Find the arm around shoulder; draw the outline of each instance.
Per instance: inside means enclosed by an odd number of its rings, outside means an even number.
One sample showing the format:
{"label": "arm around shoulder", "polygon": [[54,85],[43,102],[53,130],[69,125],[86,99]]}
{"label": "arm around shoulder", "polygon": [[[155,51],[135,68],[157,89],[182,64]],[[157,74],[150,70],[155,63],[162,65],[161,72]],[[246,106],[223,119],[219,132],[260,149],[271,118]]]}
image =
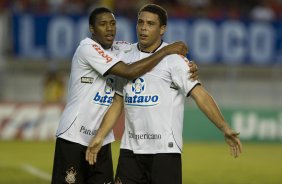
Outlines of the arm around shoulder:
{"label": "arm around shoulder", "polygon": [[128,65],[123,62],[120,62],[113,66],[113,67],[107,72],[115,75],[120,76],[129,80],[135,79],[135,78],[139,77],[148,72],[153,68],[166,56],[172,54],[180,54],[184,55],[188,52],[188,48],[186,46],[183,42],[176,42],[174,43],[166,46],[162,48],[150,56]]}
{"label": "arm around shoulder", "polygon": [[140,60],[131,64],[127,64],[123,62],[122,61],[113,66],[108,72],[108,73],[123,77],[129,80],[131,80],[143,75],[144,74],[147,72],[148,72],[160,62],[167,54],[167,53],[162,50],[161,50],[159,51],[158,51],[152,55],[146,58]]}

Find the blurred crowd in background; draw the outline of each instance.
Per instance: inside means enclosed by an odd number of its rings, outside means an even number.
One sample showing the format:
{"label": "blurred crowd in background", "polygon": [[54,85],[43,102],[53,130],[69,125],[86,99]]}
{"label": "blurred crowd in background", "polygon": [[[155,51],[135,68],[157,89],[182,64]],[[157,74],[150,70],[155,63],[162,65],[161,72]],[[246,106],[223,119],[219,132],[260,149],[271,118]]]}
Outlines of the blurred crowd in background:
{"label": "blurred crowd in background", "polygon": [[54,14],[77,15],[79,16],[88,14],[93,8],[100,6],[110,7],[117,16],[123,16],[130,19],[135,20],[138,11],[144,4],[151,3],[159,4],[167,10],[170,18],[210,18],[214,20],[231,19],[241,19],[261,21],[273,21],[282,19],[282,0],[0,0],[0,57],[9,50],[9,44],[7,47],[7,33],[11,26],[10,15],[24,13],[30,13],[38,16],[43,15]]}
{"label": "blurred crowd in background", "polygon": [[48,13],[71,14],[83,14],[87,13],[95,7],[98,6],[106,6],[112,9],[116,15],[120,15],[135,19],[136,17],[136,13],[141,6],[147,3],[153,3],[161,5],[167,10],[170,17],[184,18],[191,17],[206,17],[216,19],[225,19],[223,18],[234,19],[246,18],[255,19],[261,19],[269,21],[282,18],[282,0],[93,0],[21,0],[0,0],[0,13],[6,12],[23,13],[48,14]]}
{"label": "blurred crowd in background", "polygon": [[[249,20],[269,22],[282,20],[282,0],[0,0],[0,83],[1,87],[0,94],[0,101],[38,101],[38,99],[43,99],[48,102],[62,102],[65,98],[66,87],[69,65],[60,68],[67,69],[63,75],[57,73],[59,62],[45,62],[37,63],[35,65],[44,64],[44,67],[34,67],[34,63],[29,63],[30,58],[22,58],[14,57],[13,42],[12,15],[19,14],[31,14],[38,17],[42,15],[69,15],[86,16],[96,7],[103,6],[110,7],[116,16],[122,16],[135,22],[139,8],[148,3],[153,3],[158,4],[166,9],[170,18],[185,19],[189,18],[193,19],[202,18],[208,18],[217,21],[228,19],[235,20]],[[256,93],[261,90],[257,84],[251,81],[252,86],[248,83],[244,83],[246,76],[240,74],[243,67],[238,69],[230,67],[226,70],[212,70],[211,74],[205,78],[205,72],[201,72],[201,76],[208,81],[212,77],[219,75],[219,83],[222,87],[222,80],[226,79],[227,92],[216,88],[214,94],[221,96],[228,94],[231,95],[221,99],[227,100],[225,104],[229,104],[232,99],[232,95],[237,95],[241,97],[246,87],[250,87]],[[269,81],[269,78],[278,83],[271,83],[270,86],[276,86],[277,89],[270,88],[273,97],[269,101],[270,107],[274,103],[279,105],[279,101],[277,101],[278,91],[282,91],[279,87],[279,77],[282,75],[281,70],[273,65],[266,73],[264,68],[259,72],[251,70],[246,70],[245,74],[256,75],[261,77],[261,84],[265,85],[265,81]],[[265,94],[263,92],[251,101],[256,102]],[[240,81],[240,88],[233,84],[234,81]],[[50,67],[48,63],[56,63],[54,67]],[[214,83],[210,82],[211,86],[210,91],[214,91],[212,87]],[[43,85],[43,87],[36,88],[36,86]],[[253,77],[252,80],[257,80],[257,77]],[[24,62],[18,62],[24,59]],[[48,57],[43,59],[49,60]],[[253,103],[255,107],[257,103]],[[44,77],[41,76],[44,72]],[[228,71],[232,69],[232,72]]]}
{"label": "blurred crowd in background", "polygon": [[103,6],[109,7],[118,16],[124,16],[130,19],[134,20],[138,11],[144,4],[151,3],[159,4],[167,10],[170,18],[174,17],[177,18],[210,18],[214,20],[231,19],[244,19],[248,20],[271,21],[282,19],[282,0],[93,0],[18,0],[0,0],[0,48],[6,48],[4,49],[0,49],[0,58],[6,50],[9,50],[9,46],[3,46],[7,36],[7,29],[10,27],[11,23],[9,16],[12,14],[25,13],[31,13],[38,16],[42,15],[51,14],[82,15],[87,15],[94,7]]}

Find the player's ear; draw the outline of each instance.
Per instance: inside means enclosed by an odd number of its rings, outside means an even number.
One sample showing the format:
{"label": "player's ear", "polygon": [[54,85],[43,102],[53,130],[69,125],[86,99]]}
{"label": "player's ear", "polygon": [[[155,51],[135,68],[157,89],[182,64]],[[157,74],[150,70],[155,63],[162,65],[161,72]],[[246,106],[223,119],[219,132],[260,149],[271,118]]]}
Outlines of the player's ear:
{"label": "player's ear", "polygon": [[166,25],[162,25],[160,29],[160,34],[163,35],[164,35],[164,34],[166,30]]}
{"label": "player's ear", "polygon": [[93,25],[89,25],[89,30],[91,34],[94,34],[94,26]]}

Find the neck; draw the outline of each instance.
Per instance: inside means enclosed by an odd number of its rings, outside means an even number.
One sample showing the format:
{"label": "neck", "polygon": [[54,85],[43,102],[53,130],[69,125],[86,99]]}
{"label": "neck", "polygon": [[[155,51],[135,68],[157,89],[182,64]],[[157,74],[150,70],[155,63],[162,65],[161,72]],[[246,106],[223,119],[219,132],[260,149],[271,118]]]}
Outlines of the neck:
{"label": "neck", "polygon": [[92,41],[93,40],[101,45],[103,49],[108,49],[112,47],[110,46],[104,45],[99,42],[95,37],[93,34],[91,37]]}
{"label": "neck", "polygon": [[140,50],[144,52],[150,52],[148,53],[155,52],[155,50],[159,48],[162,42],[161,38],[160,40],[159,40],[153,44],[148,46],[140,44],[141,43],[138,43],[139,47]]}

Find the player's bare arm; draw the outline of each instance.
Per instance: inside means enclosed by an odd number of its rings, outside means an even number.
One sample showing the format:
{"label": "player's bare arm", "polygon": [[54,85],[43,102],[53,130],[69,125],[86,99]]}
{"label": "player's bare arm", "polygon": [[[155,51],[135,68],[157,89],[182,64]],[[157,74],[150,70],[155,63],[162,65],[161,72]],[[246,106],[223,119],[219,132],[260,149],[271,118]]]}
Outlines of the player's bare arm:
{"label": "player's bare arm", "polygon": [[228,125],[225,121],[223,116],[215,101],[214,100],[204,88],[203,86],[199,85],[192,90],[190,95],[195,101],[197,105],[206,116],[214,123],[216,127],[220,129],[224,134],[225,139],[227,143],[230,147],[230,152],[233,157],[237,158],[242,151],[242,145],[238,137],[239,133],[233,131]]}
{"label": "player's bare arm", "polygon": [[95,164],[97,161],[97,157],[98,153],[102,146],[104,139],[113,128],[113,127],[117,121],[122,111],[123,107],[123,97],[115,93],[112,104],[108,111],[106,113],[103,119],[100,127],[97,132],[97,133],[92,139],[90,142],[86,152],[86,159],[89,163],[91,165]]}
{"label": "player's bare arm", "polygon": [[120,76],[129,80],[135,79],[136,78],[144,74],[149,71],[154,67],[166,56],[172,54],[177,54],[186,55],[188,51],[188,49],[186,45],[182,42],[176,42],[171,44],[164,47],[150,56],[132,64],[128,65],[122,62],[120,62],[110,69],[108,73]]}

